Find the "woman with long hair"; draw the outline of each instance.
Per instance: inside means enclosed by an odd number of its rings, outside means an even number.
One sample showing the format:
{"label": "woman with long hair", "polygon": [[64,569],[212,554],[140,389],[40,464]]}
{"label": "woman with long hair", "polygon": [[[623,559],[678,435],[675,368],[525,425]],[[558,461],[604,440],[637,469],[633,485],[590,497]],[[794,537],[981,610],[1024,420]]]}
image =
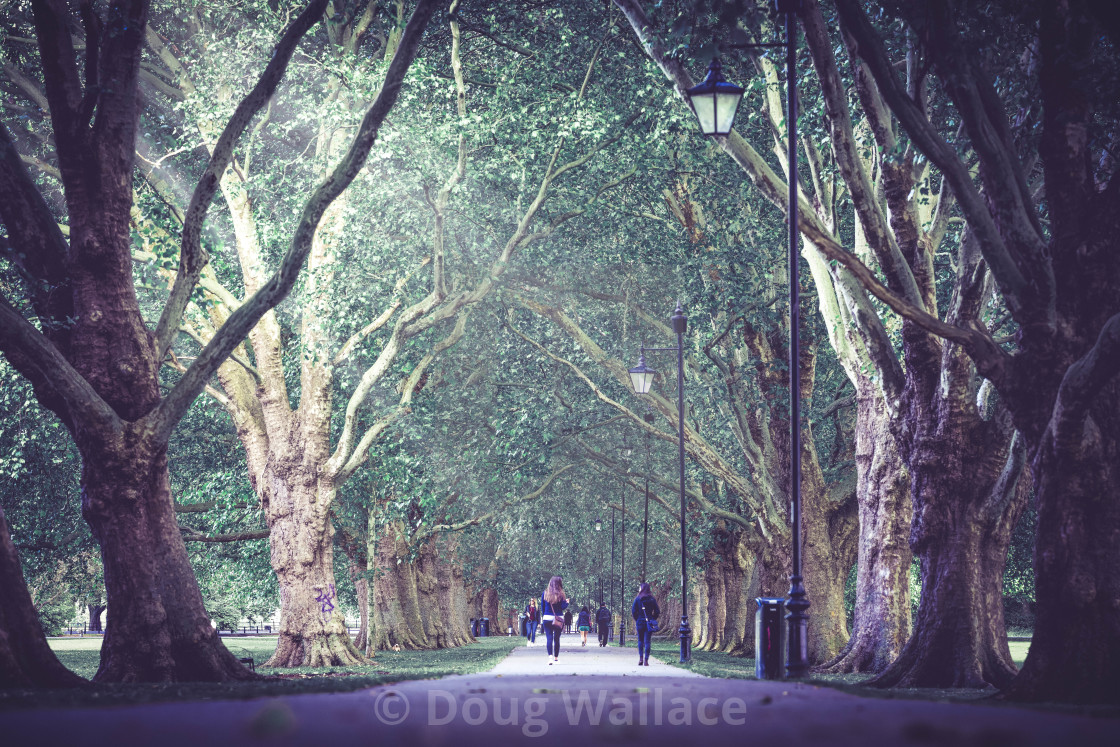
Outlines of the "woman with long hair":
{"label": "woman with long hair", "polygon": [[552,577],[542,596],[540,609],[542,614],[542,622],[546,636],[547,655],[552,657],[550,665],[558,660],[561,633],[564,625],[563,612],[569,605],[563,586],[563,580],[561,576],[557,575]]}
{"label": "woman with long hair", "polygon": [[657,601],[653,596],[648,582],[642,582],[632,606],[632,614],[638,636],[639,666],[649,666],[648,660],[650,655],[652,635],[650,621],[657,620],[661,614]]}

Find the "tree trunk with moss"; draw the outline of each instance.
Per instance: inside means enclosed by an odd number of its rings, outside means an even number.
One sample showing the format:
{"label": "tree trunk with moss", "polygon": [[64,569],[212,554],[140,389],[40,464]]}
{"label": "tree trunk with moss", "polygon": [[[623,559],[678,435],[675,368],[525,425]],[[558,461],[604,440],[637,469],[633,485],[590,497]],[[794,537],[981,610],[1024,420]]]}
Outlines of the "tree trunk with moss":
{"label": "tree trunk with moss", "polygon": [[376,559],[372,584],[373,596],[369,642],[371,649],[384,650],[388,649],[421,650],[456,647],[472,641],[469,630],[470,605],[462,571],[454,556],[455,542],[438,536],[428,538],[415,554],[404,535],[405,524],[392,521],[383,528],[372,557]]}
{"label": "tree trunk with moss", "polygon": [[372,603],[372,617],[370,647],[374,650],[385,650],[397,647],[408,650],[419,650],[431,647],[424,623],[415,565],[412,561],[410,549],[404,534],[405,526],[399,522],[392,522],[383,526],[379,537],[371,537],[374,572]]}
{"label": "tree trunk with moss", "polygon": [[746,643],[746,633],[750,623],[750,612],[746,603],[746,596],[753,567],[753,556],[742,552],[741,532],[716,529],[714,536],[716,544],[707,554],[702,580],[698,588],[702,590],[701,602],[704,616],[700,622],[702,629],[696,649],[731,652],[741,651]]}
{"label": "tree trunk with moss", "polygon": [[[455,557],[456,541],[447,539],[437,542],[441,553],[435,559],[438,590],[438,606],[445,620],[445,629],[446,639],[443,647],[457,647],[474,641],[469,626],[470,611],[462,566]],[[497,617],[491,617],[491,632],[493,633],[498,622]]]}

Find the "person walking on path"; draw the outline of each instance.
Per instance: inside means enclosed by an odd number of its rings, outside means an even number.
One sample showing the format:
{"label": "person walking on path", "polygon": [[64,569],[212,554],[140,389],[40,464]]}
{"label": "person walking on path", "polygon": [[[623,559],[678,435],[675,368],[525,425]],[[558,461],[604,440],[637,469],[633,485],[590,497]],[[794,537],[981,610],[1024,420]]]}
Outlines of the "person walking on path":
{"label": "person walking on path", "polygon": [[582,640],[581,645],[585,647],[587,644],[587,639],[590,628],[590,614],[586,604],[580,610],[577,621],[577,628],[581,635]]}
{"label": "person walking on path", "polygon": [[606,647],[610,631],[611,619],[611,612],[602,602],[596,614],[596,624],[599,642],[599,647]]}
{"label": "person walking on path", "polygon": [[538,623],[540,619],[540,612],[535,601],[531,599],[525,611],[526,617],[526,636],[529,646],[535,645],[535,635]]}
{"label": "person walking on path", "polygon": [[573,616],[571,610],[569,609],[564,612],[564,626],[565,633],[571,633],[571,629],[573,620]]}
{"label": "person walking on path", "polygon": [[648,659],[650,655],[652,634],[657,627],[655,621],[660,617],[660,610],[657,602],[651,592],[649,582],[642,582],[632,606],[632,613],[638,637],[639,665],[648,666]]}
{"label": "person walking on path", "polygon": [[553,657],[549,664],[557,661],[560,648],[560,638],[564,623],[563,612],[569,605],[563,586],[562,576],[556,575],[551,578],[549,583],[542,595],[540,609],[546,637],[547,655]]}

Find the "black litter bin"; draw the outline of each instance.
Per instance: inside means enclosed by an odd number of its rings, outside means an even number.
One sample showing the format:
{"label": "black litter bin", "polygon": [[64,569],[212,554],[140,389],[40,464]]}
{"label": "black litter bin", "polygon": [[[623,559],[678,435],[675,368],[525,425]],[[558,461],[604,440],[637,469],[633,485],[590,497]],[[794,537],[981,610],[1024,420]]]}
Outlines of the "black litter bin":
{"label": "black litter bin", "polygon": [[489,628],[489,619],[484,617],[480,619],[479,624],[479,635],[482,637],[487,637],[490,635]]}
{"label": "black litter bin", "polygon": [[470,630],[472,637],[479,637],[479,627],[478,620],[474,618],[470,618]]}
{"label": "black litter bin", "polygon": [[784,598],[756,598],[758,609],[756,615],[755,637],[756,675],[757,679],[782,679],[785,675],[785,651],[786,647],[785,602]]}

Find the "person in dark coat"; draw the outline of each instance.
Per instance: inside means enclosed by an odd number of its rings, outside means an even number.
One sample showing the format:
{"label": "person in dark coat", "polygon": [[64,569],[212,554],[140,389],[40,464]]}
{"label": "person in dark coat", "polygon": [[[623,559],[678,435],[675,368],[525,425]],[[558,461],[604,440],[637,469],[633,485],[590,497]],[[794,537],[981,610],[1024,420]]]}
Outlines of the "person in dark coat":
{"label": "person in dark coat", "polygon": [[570,605],[563,588],[562,576],[553,576],[542,595],[540,610],[542,614],[542,621],[546,636],[547,654],[553,658],[549,665],[557,661],[560,648],[560,636],[563,629],[563,612]]}
{"label": "person in dark coat", "polygon": [[590,630],[590,614],[586,605],[580,609],[577,621],[577,628],[581,635],[582,642],[581,645],[585,647],[587,643],[587,637]]}
{"label": "person in dark coat", "polygon": [[599,642],[600,647],[606,647],[610,631],[611,619],[611,612],[602,602],[600,607],[596,614],[596,624]]}
{"label": "person in dark coat", "polygon": [[535,643],[535,634],[540,618],[540,612],[536,604],[535,600],[530,600],[525,610],[527,620],[526,625],[526,635],[528,646],[532,647]]}
{"label": "person in dark coat", "polygon": [[639,588],[638,595],[635,599],[632,606],[632,616],[635,621],[638,638],[639,666],[648,666],[648,659],[650,655],[652,634],[649,628],[649,621],[658,619],[660,615],[659,606],[650,589],[650,585],[646,582],[642,582]]}
{"label": "person in dark coat", "polygon": [[566,633],[571,633],[571,628],[573,620],[573,616],[571,610],[569,609],[564,611],[564,619],[565,627],[564,629]]}

